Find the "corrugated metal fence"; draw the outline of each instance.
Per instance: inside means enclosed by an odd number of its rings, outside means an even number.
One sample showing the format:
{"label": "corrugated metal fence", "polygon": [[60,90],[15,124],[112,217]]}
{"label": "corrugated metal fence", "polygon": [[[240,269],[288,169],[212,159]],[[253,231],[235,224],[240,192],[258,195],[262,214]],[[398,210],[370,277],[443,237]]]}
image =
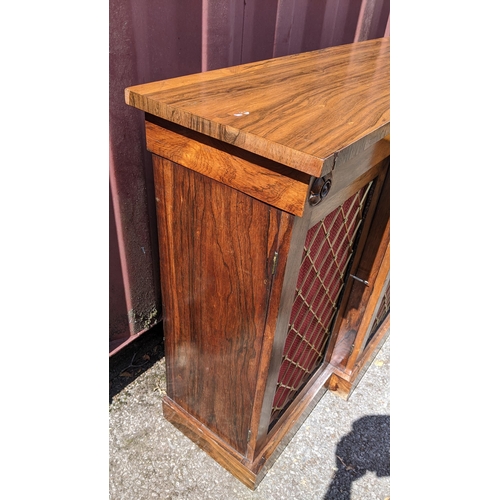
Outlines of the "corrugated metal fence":
{"label": "corrugated metal fence", "polygon": [[110,63],[109,70],[110,92],[110,270],[109,282],[110,302],[109,328],[110,355],[162,320],[154,197],[151,160],[144,147],[143,113],[124,105],[124,90],[127,86],[301,52],[389,35],[389,0],[122,0],[110,0]]}

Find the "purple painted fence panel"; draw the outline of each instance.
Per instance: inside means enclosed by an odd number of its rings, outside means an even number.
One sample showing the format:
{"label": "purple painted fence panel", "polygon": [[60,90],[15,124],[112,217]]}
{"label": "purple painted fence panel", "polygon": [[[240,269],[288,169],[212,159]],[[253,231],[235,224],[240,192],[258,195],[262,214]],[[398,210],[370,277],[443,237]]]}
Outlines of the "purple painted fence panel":
{"label": "purple painted fence panel", "polygon": [[110,66],[110,244],[109,287],[110,297],[109,338],[111,355],[162,319],[154,191],[151,160],[145,148],[143,113],[124,105],[124,89],[129,86],[219,68],[373,38],[389,36],[389,0],[233,0],[147,0],[110,0]]}
{"label": "purple painted fence panel", "polygon": [[202,71],[232,66],[240,64],[241,60],[241,55],[243,28],[244,0],[228,2],[225,0],[213,0],[209,1],[205,0],[203,4],[202,41]]}
{"label": "purple painted fence panel", "polygon": [[281,0],[279,6],[276,26],[274,55],[275,57],[354,42],[362,0]]}
{"label": "purple painted fence panel", "polygon": [[146,2],[110,0],[110,63],[109,67],[110,83],[110,183],[111,190],[110,257],[110,317],[109,350],[111,355],[162,319],[155,207],[151,159],[145,148],[143,114],[126,105],[124,99],[124,90],[127,86],[201,71],[201,23],[202,19],[201,3],[196,0],[177,2],[164,2],[160,0],[150,0]]}
{"label": "purple painted fence panel", "polygon": [[389,0],[363,0],[360,11],[358,24],[355,36],[354,41],[361,41],[385,36],[385,33],[389,15],[390,5]]}
{"label": "purple painted fence panel", "polygon": [[267,59],[274,57],[273,50],[274,49],[276,20],[279,0],[246,0],[244,12],[242,52],[241,63],[244,63]]}

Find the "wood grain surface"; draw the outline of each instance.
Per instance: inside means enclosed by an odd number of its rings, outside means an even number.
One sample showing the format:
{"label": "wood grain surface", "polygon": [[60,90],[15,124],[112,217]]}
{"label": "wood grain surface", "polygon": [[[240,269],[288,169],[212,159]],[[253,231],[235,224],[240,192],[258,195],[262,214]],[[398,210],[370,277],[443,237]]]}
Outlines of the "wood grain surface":
{"label": "wood grain surface", "polygon": [[165,321],[165,354],[167,369],[167,395],[181,407],[241,454],[245,455],[249,433],[272,279],[273,263],[282,212],[227,186],[155,155],[153,160],[158,219],[162,292]]}
{"label": "wood grain surface", "polygon": [[315,176],[319,176],[332,169],[339,154],[346,161],[389,133],[389,67],[390,38],[382,38],[226,68],[127,88],[124,93],[127,104],[164,119]]}
{"label": "wood grain surface", "polygon": [[308,195],[310,176],[275,162],[182,127],[162,120],[165,123],[157,124],[146,120],[146,135],[147,147],[149,151],[227,185],[266,203],[295,215],[302,216]]}

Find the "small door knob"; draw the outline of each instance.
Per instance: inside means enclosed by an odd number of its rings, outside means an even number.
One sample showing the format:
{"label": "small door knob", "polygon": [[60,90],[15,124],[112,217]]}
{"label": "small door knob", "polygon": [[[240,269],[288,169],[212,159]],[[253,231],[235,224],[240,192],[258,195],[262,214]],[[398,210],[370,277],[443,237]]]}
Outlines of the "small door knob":
{"label": "small door knob", "polygon": [[354,275],[350,274],[350,278],[351,277],[356,280],[362,283],[367,286],[370,284],[367,281],[360,278]]}

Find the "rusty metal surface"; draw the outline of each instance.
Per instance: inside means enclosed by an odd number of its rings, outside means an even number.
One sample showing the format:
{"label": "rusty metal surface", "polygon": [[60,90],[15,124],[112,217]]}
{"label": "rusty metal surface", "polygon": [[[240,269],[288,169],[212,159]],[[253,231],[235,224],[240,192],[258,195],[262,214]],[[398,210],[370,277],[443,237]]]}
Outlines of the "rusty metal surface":
{"label": "rusty metal surface", "polygon": [[110,306],[109,321],[110,354],[114,353],[161,320],[161,305],[155,207],[151,159],[145,148],[143,113],[125,105],[124,89],[129,86],[214,69],[373,38],[389,36],[389,0],[240,0],[229,2],[222,0],[183,0],[138,2],[131,0],[109,0],[110,35],[109,39],[110,183],[110,257],[109,276]]}

